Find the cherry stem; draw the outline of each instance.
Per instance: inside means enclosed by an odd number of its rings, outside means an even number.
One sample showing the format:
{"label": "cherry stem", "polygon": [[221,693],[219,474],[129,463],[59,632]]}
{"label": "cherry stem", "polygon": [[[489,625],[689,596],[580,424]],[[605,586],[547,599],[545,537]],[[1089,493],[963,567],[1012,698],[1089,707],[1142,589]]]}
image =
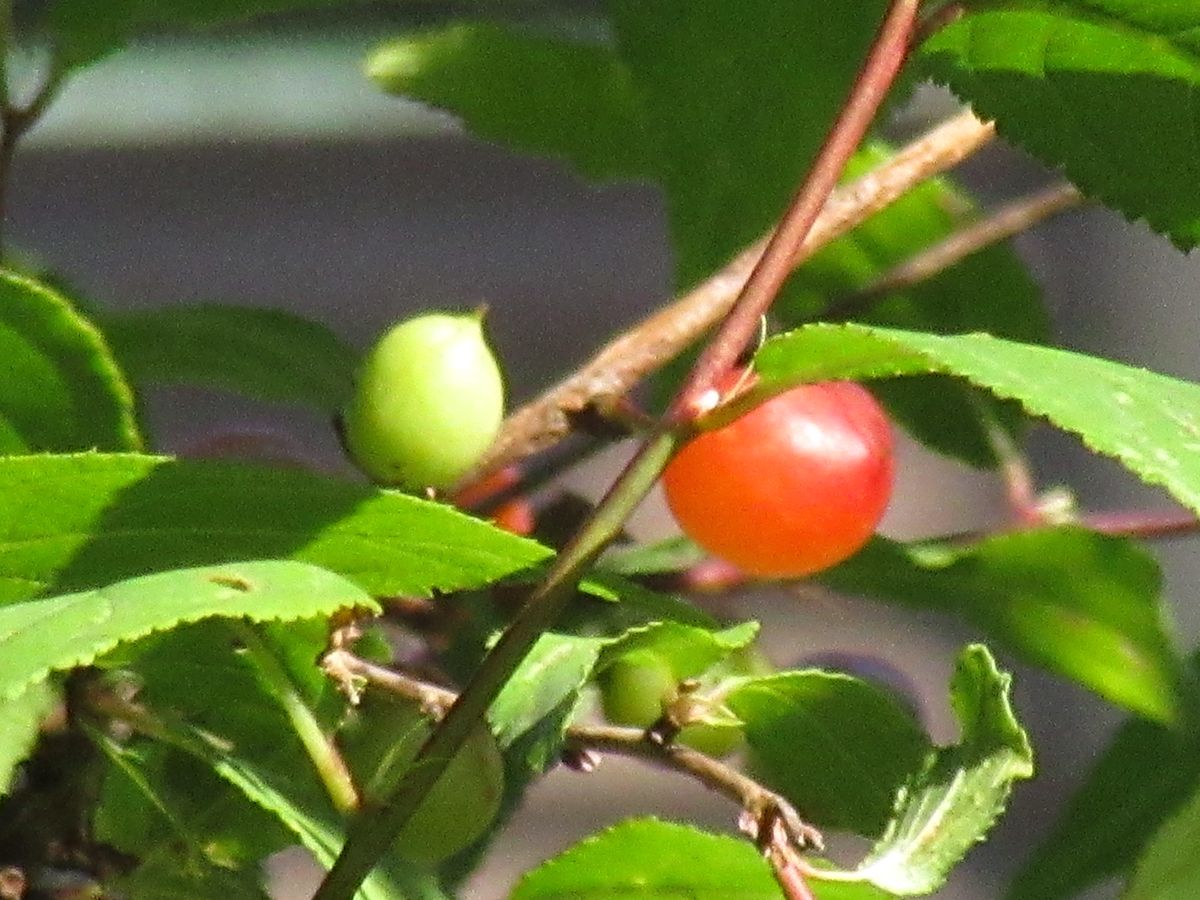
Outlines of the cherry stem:
{"label": "cherry stem", "polygon": [[1102,534],[1135,537],[1144,539],[1169,538],[1189,536],[1200,532],[1200,521],[1194,513],[1184,510],[1164,512],[1126,510],[1122,511],[1096,512],[1079,516],[1079,525]]}
{"label": "cherry stem", "polygon": [[817,900],[806,880],[804,868],[797,864],[796,854],[787,848],[772,846],[767,851],[767,859],[771,866],[775,879],[788,900]]}
{"label": "cherry stem", "polygon": [[842,174],[846,163],[862,140],[907,57],[920,0],[893,0],[847,101],[806,176],[715,337],[706,345],[664,417],[670,426],[690,424],[717,405],[714,390],[758,332],[760,322],[794,267],[793,260]]}
{"label": "cherry stem", "polygon": [[378,806],[363,811],[351,824],[345,845],[312,900],[350,900],[419,806],[538,638],[557,620],[574,595],[579,580],[601,552],[621,530],[628,516],[652,488],[680,441],[675,428],[693,419],[697,399],[730,367],[753,336],[759,316],[763,314],[792,267],[795,256],[849,158],[861,140],[904,61],[915,24],[918,0],[893,0],[849,99],[812,167],[819,175],[807,177],[766,249],[731,312],[713,339],[720,349],[706,351],[670,407],[664,424],[647,438],[577,534],[556,557],[546,577],[482,661],[465,688],[421,748],[407,777]]}

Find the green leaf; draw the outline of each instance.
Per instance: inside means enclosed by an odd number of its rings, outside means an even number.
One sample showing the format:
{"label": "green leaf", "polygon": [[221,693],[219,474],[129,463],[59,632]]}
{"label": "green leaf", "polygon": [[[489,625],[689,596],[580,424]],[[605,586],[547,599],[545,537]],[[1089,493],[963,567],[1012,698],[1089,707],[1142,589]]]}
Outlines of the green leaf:
{"label": "green leaf", "polygon": [[499,140],[517,149],[567,158],[581,173],[594,178],[641,178],[652,173],[645,122],[629,72],[611,49],[597,45],[572,43],[493,24],[470,23],[391,41],[370,55],[366,72],[386,91],[420,100],[454,112],[480,137]]}
{"label": "green leaf", "polygon": [[818,826],[848,830],[870,836],[882,833],[899,789],[920,766],[930,750],[929,741],[911,713],[893,695],[852,677],[810,669],[745,680],[726,696],[726,705],[744,722],[751,769],[770,787],[780,792],[802,810],[807,820]]}
{"label": "green leaf", "polygon": [[595,669],[599,672],[624,656],[648,652],[666,662],[675,676],[680,679],[689,678],[700,674],[736,652],[749,646],[757,636],[759,629],[758,622],[746,622],[722,631],[715,631],[672,622],[663,622],[632,629],[606,645],[600,655]]}
{"label": "green leaf", "polygon": [[689,602],[686,598],[649,589],[642,585],[613,571],[608,571],[606,567],[594,569],[580,585],[580,592],[606,602],[603,608],[584,610],[574,609],[567,612],[566,621],[582,616],[599,621],[605,632],[612,633],[655,622],[670,621],[707,629],[715,628],[718,624],[716,620]]}
{"label": "green leaf", "polygon": [[49,681],[40,681],[31,684],[18,694],[0,702],[0,799],[9,792],[16,767],[28,757],[36,745],[40,732],[40,726],[60,702],[60,690]]}
{"label": "green leaf", "polygon": [[202,305],[147,311],[106,314],[99,322],[122,367],[137,384],[183,385],[228,390],[261,400],[305,405],[327,412],[339,409],[351,393],[356,355],[325,326],[280,310]]}
{"label": "green leaf", "polygon": [[845,98],[884,13],[883,0],[833,4],[816,0],[782,3],[772,0],[695,0],[685,4],[664,0],[616,0],[610,5],[621,57],[629,67],[651,131],[650,157],[661,160],[658,178],[664,188],[676,256],[677,286],[688,286],[715,269],[775,221],[811,161]]}
{"label": "green leaf", "polygon": [[433,590],[458,590],[488,584],[546,558],[551,551],[445,506],[396,493],[292,470],[213,461],[189,462],[135,455],[83,455],[0,458],[0,521],[8,523],[0,545],[0,603],[25,599],[49,588],[64,592],[96,587],[153,570],[219,563],[233,559],[290,557],[337,572],[372,594],[426,596]]}
{"label": "green leaf", "polygon": [[631,819],[588,838],[523,876],[509,900],[564,900],[581,897],[618,899],[637,898],[668,900],[685,897],[691,900],[780,900],[782,894],[763,859],[748,841],[704,833],[688,827],[649,819]]}
{"label": "green leaf", "polygon": [[566,700],[571,706],[592,672],[604,643],[603,639],[564,635],[547,632],[541,636],[506,683],[489,709],[488,718],[499,745],[506,748],[548,716],[554,714]]}
{"label": "green leaf", "polygon": [[645,544],[632,544],[619,546],[607,551],[598,563],[604,570],[626,576],[644,576],[680,572],[708,558],[707,554],[692,541],[683,535]]}
{"label": "green leaf", "polygon": [[135,419],[133,395],[98,330],[58,293],[32,280],[9,272],[0,271],[0,360],[4,360],[0,388],[0,452],[100,450],[136,450],[142,446]]}
{"label": "green leaf", "polygon": [[1200,159],[1195,152],[1200,130],[1192,99],[1200,86],[1200,8],[1190,2],[1146,2],[1142,0],[1052,0],[1042,3],[1008,2],[989,5],[944,28],[928,40],[921,55],[932,74],[967,99],[982,116],[995,119],[1000,133],[1066,173],[1086,193],[1118,209],[1131,218],[1142,218],[1186,249],[1200,242]]}
{"label": "green leaf", "polygon": [[[788,327],[820,318],[832,302],[834,310],[892,268],[954,232],[975,217],[974,204],[947,179],[928,179],[847,235],[822,250],[795,272],[772,312]],[[882,296],[856,310],[852,318],[878,325],[941,333],[984,331],[997,336],[1034,343],[1044,343],[1049,335],[1049,321],[1039,291],[1009,246],[990,246],[914,286]],[[992,419],[1016,437],[1026,422],[1012,403],[1001,403],[976,389],[936,376],[880,382],[871,386],[899,423],[927,446],[977,466],[995,466],[995,453],[986,430]],[[890,148],[878,143],[859,151],[847,167],[846,178],[857,178],[891,157]]]}
{"label": "green leaf", "polygon": [[1124,724],[1071,799],[1050,834],[1021,869],[1006,896],[1014,900],[1067,900],[1102,879],[1129,873],[1157,829],[1200,788],[1200,732],[1167,727],[1135,717]]}
{"label": "green leaf", "polygon": [[969,645],[960,656],[950,687],[951,702],[961,727],[959,744],[939,749],[920,772],[904,787],[886,831],[856,872],[887,891],[906,896],[929,894],[941,887],[947,875],[974,844],[983,839],[1003,809],[1014,781],[1033,775],[1032,753],[1027,737],[1014,716],[1009,699],[1010,676],[1000,673],[986,647]]}
{"label": "green leaf", "polygon": [[1183,661],[1173,647],[1161,590],[1161,574],[1155,561],[1136,541],[1099,535],[1072,526],[1034,529],[997,535],[968,546],[900,544],[878,538],[845,563],[816,577],[838,591],[865,595],[918,608],[938,609],[962,617],[1025,659],[1078,682],[1112,702],[1144,716],[1166,722],[1176,718],[1186,673]]}
{"label": "green leaf", "polygon": [[173,571],[138,577],[96,590],[0,606],[0,700],[11,700],[50,673],[88,664],[117,645],[186,623],[210,617],[244,617],[254,621],[275,621],[326,616],[343,609],[379,610],[374,600],[359,588],[339,576],[307,564],[282,561],[261,561]]}
{"label": "green leaf", "polygon": [[1016,343],[978,334],[948,337],[851,325],[804,328],[768,341],[756,356],[755,365],[763,376],[765,390],[778,390],[796,382],[844,378],[873,378],[941,372],[961,377],[1003,398],[1018,400],[1031,415],[1044,416],[1056,426],[1079,435],[1091,450],[1117,459],[1145,482],[1163,486],[1192,510],[1200,510],[1200,386],[1125,365],[1063,350]]}
{"label": "green leaf", "polygon": [[1125,900],[1189,900],[1200,894],[1200,861],[1195,850],[1200,844],[1200,795],[1193,795],[1182,808],[1167,821],[1152,838],[1139,862],[1128,889],[1123,896]]}

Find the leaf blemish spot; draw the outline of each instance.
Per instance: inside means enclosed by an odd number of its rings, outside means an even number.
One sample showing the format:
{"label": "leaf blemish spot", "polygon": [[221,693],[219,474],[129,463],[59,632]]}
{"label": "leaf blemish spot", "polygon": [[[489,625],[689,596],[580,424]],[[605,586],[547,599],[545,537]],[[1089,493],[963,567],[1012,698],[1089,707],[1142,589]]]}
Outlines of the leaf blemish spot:
{"label": "leaf blemish spot", "polygon": [[215,584],[226,587],[231,588],[240,592],[249,592],[254,589],[254,585],[249,581],[239,576],[233,575],[216,574],[209,576],[208,580]]}

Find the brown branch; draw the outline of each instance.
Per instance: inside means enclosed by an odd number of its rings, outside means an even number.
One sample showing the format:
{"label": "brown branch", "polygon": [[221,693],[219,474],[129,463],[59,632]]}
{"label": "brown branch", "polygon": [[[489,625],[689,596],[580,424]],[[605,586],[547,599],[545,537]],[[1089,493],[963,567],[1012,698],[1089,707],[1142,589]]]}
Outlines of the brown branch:
{"label": "brown branch", "polygon": [[[541,584],[530,593],[523,607],[482,660],[464,689],[419,750],[412,772],[375,808],[356,820],[341,852],[315,894],[313,900],[349,900],[429,792],[537,640],[569,606],[580,578],[609,543],[618,535],[635,506],[646,497],[671,456],[697,404],[688,404],[689,391],[698,385],[694,376],[670,405],[666,425],[650,433],[591,514],[551,564]],[[840,170],[855,147],[846,143],[861,124],[863,97],[881,101],[907,49],[916,10],[916,0],[891,0],[889,11],[868,56],[864,77],[860,78],[812,168]],[[721,354],[738,353],[737,331],[745,324],[741,315],[759,300],[768,305],[773,296],[769,276],[760,274],[759,296],[740,297],[733,308],[739,313],[723,323],[712,340],[722,351],[703,354],[697,366],[714,378],[721,371]],[[786,235],[768,244],[760,273],[775,271],[781,254],[789,264],[810,229],[791,208],[784,218]],[[791,205],[801,209],[811,200],[823,205],[827,197],[808,183]],[[901,51],[890,72],[881,62],[898,42]]]}
{"label": "brown branch", "polygon": [[[766,245],[762,239],[741,252],[730,263],[669,306],[647,318],[609,343],[575,373],[509,416],[497,440],[476,471],[488,472],[554,445],[571,431],[573,417],[594,403],[628,393],[640,380],[675,357],[713,326],[729,311]],[[993,138],[994,128],[968,112],[952,118],[900,150],[891,160],[832,194],[792,262],[795,267],[890,204],[925,179],[953,167]]]}
{"label": "brown branch", "polygon": [[1044,220],[1078,206],[1085,199],[1073,185],[1062,182],[1006,204],[984,218],[952,234],[890,270],[864,289],[831,305],[820,317],[826,321],[847,319],[860,312],[875,301],[889,293],[906,289],[932,278],[973,254],[1025,231]]}

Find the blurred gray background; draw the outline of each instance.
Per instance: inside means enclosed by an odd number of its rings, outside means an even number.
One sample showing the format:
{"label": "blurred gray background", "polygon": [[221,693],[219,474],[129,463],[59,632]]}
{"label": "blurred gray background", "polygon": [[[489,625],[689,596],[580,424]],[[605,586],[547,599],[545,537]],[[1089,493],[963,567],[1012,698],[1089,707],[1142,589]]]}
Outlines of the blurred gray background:
{"label": "blurred gray background", "polygon": [[[363,54],[379,40],[421,23],[411,17],[358,14],[279,21],[195,39],[150,39],[99,64],[72,82],[17,155],[9,230],[14,247],[69,278],[84,296],[113,307],[132,308],[201,301],[284,307],[322,321],[359,348],[396,319],[422,308],[491,306],[490,323],[516,402],[570,369],[603,339],[668,298],[670,269],[661,200],[649,186],[586,184],[557,163],[519,157],[468,137],[446,116],[378,94],[360,73]],[[1018,248],[1041,284],[1065,345],[1185,377],[1200,377],[1197,355],[1199,266],[1147,231],[1102,210],[1071,213],[1018,240]],[[721,602],[730,619],[763,618],[767,652],[782,665],[833,649],[882,657],[913,681],[932,731],[943,741],[955,737],[944,693],[954,654],[973,634],[953,623],[839,597],[763,591]],[[732,829],[733,809],[688,782],[611,758],[592,776],[557,771],[540,785],[463,896],[485,900],[502,897],[515,874],[593,830],[628,815],[652,813]],[[959,899],[996,897],[1033,842],[1050,827],[1062,802],[1121,717],[1082,691],[1017,665],[1016,700],[1038,752],[1038,779],[1021,787],[994,838],[975,852],[940,896]],[[330,470],[346,471],[327,423],[319,417],[203,392],[176,390],[152,397],[152,422],[161,448],[172,450],[224,430],[249,428],[282,435]],[[899,489],[884,530],[905,538],[985,525],[1002,516],[1002,491],[996,480],[905,445]],[[1168,499],[1137,484],[1117,466],[1089,457],[1070,439],[1040,430],[1032,442],[1041,485],[1070,484],[1087,507],[1171,508]],[[1048,181],[1048,174],[1014,151],[996,146],[962,169],[963,178],[986,200],[999,200]],[[1200,630],[1192,594],[1200,576],[1192,538],[1159,547],[1187,647]],[[595,493],[621,462],[619,448],[569,476],[579,490]],[[280,869],[280,896],[304,897],[315,882],[294,859]],[[909,132],[948,107],[946,97],[921,98],[901,126]],[[660,505],[650,503],[634,524],[647,538],[670,531]]]}

